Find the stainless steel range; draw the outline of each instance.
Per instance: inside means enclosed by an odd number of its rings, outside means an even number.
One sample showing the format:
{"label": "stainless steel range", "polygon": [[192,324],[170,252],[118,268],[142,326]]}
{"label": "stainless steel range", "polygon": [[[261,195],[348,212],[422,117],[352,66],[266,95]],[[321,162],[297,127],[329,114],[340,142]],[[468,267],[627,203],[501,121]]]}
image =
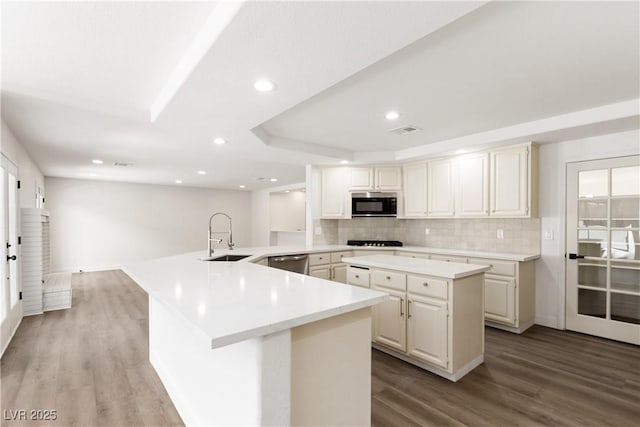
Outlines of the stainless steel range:
{"label": "stainless steel range", "polygon": [[374,240],[348,240],[346,245],[353,246],[361,246],[384,247],[399,247],[403,246],[403,243],[399,241]]}

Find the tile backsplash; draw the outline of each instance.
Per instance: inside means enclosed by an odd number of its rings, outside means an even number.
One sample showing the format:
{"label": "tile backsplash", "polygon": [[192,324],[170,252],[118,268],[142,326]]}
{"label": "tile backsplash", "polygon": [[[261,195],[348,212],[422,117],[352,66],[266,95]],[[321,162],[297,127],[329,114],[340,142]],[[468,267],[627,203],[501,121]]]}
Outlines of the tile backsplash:
{"label": "tile backsplash", "polygon": [[[438,248],[460,249],[495,252],[522,253],[540,253],[540,222],[539,218],[525,219],[406,219],[384,218],[358,218],[347,220],[314,220],[314,230],[321,230],[321,234],[314,234],[314,244],[345,244],[348,239],[393,240],[399,240],[408,246],[424,246]],[[503,230],[503,239],[497,238],[498,229]],[[424,233],[428,227],[429,235]]]}

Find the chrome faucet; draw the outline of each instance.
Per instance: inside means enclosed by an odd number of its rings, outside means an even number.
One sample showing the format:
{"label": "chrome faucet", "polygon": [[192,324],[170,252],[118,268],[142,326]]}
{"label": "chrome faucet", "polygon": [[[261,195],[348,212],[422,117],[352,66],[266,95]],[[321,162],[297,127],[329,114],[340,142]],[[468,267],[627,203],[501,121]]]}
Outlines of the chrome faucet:
{"label": "chrome faucet", "polygon": [[[229,250],[233,250],[234,245],[232,235],[232,220],[230,216],[226,214],[221,212],[217,212],[212,215],[209,220],[208,237],[208,248],[209,258],[213,255],[214,251],[213,247],[212,242],[221,243],[223,239],[216,239],[212,238],[212,234],[228,234],[227,243]],[[218,215],[222,215],[226,217],[229,222],[229,226],[228,231],[224,232],[217,232],[212,229],[212,220]]]}

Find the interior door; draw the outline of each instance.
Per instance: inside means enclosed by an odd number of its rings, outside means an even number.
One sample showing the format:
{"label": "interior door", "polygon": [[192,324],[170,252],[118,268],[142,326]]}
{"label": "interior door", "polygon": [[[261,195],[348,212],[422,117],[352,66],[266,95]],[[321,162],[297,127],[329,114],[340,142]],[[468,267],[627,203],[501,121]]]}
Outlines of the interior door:
{"label": "interior door", "polygon": [[0,279],[0,311],[1,327],[0,348],[3,353],[22,316],[22,306],[19,296],[20,292],[18,276],[19,272],[18,255],[18,190],[17,169],[15,165],[2,155],[0,179],[0,210],[1,214],[0,235],[0,244],[2,248],[0,262],[2,266]]}
{"label": "interior door", "polygon": [[640,155],[567,164],[567,225],[566,229],[567,267],[566,327],[571,330],[640,345]]}

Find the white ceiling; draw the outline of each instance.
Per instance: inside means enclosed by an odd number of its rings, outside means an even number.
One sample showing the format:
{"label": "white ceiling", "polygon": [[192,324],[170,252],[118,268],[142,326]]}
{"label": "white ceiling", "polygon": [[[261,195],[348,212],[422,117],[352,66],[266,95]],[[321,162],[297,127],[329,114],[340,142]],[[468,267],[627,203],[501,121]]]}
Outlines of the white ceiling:
{"label": "white ceiling", "polygon": [[[245,2],[153,124],[149,120],[149,109],[182,56],[215,9],[215,2],[2,3],[2,116],[47,176],[99,179],[168,184],[179,178],[188,186],[256,189],[275,185],[257,178],[278,177],[278,185],[303,181],[305,163],[336,163],[340,159],[385,159],[423,155],[422,146],[443,151],[449,140],[485,133],[515,125],[596,107],[607,110],[612,129],[639,126],[634,106],[625,104],[625,114],[612,115],[608,105],[640,98],[638,3],[464,2]],[[386,129],[409,123],[425,128],[419,135],[400,137],[387,134]],[[257,77],[270,77],[279,87],[274,93],[258,93],[251,87]],[[382,118],[388,108],[396,108],[404,115],[393,125]],[[573,135],[568,129],[537,126],[552,131],[544,137]],[[222,147],[210,143],[216,135],[230,141]],[[112,162],[133,162],[132,167],[113,167]],[[95,157],[106,161],[102,166],[90,164]]]}

